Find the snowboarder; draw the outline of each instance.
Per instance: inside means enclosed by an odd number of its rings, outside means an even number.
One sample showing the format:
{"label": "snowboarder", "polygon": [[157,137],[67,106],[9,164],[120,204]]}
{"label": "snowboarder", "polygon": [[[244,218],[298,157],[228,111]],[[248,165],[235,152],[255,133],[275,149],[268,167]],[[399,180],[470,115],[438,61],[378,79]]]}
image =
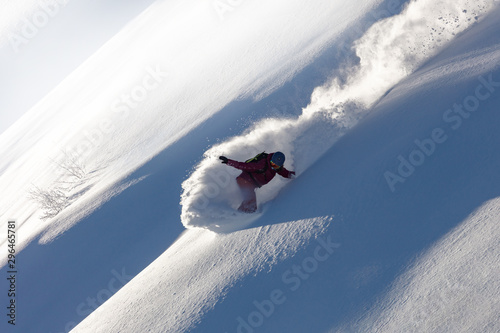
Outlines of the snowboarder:
{"label": "snowboarder", "polygon": [[292,171],[288,171],[283,165],[285,160],[285,155],[281,152],[269,153],[271,154],[263,153],[259,154],[253,158],[243,162],[232,160],[224,156],[218,157],[223,163],[243,171],[236,179],[244,198],[238,210],[247,213],[252,213],[256,211],[257,207],[255,189],[263,186],[271,181],[277,173],[283,177],[288,178],[294,178],[296,172]]}

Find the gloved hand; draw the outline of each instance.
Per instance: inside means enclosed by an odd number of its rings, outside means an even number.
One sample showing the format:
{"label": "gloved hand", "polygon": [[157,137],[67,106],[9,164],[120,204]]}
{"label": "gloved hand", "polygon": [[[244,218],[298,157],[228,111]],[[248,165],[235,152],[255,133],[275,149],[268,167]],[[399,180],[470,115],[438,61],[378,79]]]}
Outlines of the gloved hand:
{"label": "gloved hand", "polygon": [[296,173],[293,171],[289,171],[290,177],[288,178],[293,179],[297,178],[296,177]]}
{"label": "gloved hand", "polygon": [[228,158],[227,158],[224,156],[220,156],[219,159],[223,161],[222,162],[223,164],[227,164],[228,162]]}

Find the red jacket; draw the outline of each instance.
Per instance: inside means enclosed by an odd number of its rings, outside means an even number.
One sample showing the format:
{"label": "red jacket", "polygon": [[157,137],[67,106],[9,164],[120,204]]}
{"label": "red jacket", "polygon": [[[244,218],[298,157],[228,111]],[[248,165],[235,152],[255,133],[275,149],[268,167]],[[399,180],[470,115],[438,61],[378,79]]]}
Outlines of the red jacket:
{"label": "red jacket", "polygon": [[243,171],[238,177],[246,180],[250,183],[255,184],[256,187],[260,187],[270,182],[274,177],[277,173],[283,177],[287,178],[291,178],[293,173],[289,171],[283,167],[277,170],[271,167],[270,162],[273,154],[271,153],[266,158],[261,160],[257,162],[250,163],[240,162],[234,160],[228,159],[227,165],[234,167]]}

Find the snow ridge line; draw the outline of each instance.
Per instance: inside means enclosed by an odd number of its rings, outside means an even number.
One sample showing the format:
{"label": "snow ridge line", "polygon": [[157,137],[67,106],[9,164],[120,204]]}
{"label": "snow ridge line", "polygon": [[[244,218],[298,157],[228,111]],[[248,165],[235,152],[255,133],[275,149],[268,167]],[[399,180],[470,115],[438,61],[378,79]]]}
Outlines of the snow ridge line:
{"label": "snow ridge line", "polygon": [[[353,46],[359,61],[358,65],[352,68],[346,68],[344,77],[338,77],[315,89],[311,97],[311,102],[297,119],[266,119],[256,124],[243,134],[213,147],[205,152],[205,157],[186,181],[182,184],[183,190],[181,197],[182,212],[181,219],[185,227],[190,228],[196,227],[209,228],[218,221],[217,210],[210,209],[225,202],[234,208],[241,200],[233,194],[238,192],[233,177],[240,172],[219,164],[218,155],[224,155],[237,160],[244,160],[263,150],[270,152],[280,150],[287,156],[286,167],[296,171],[298,176],[314,163],[342,136],[357,123],[384,94],[395,85],[414,71],[460,33],[464,31],[494,8],[495,4],[490,0],[471,1],[467,0],[416,0],[408,4],[401,14],[380,21],[374,24]],[[286,182],[280,179],[269,184],[258,192],[258,205],[274,199]]]}

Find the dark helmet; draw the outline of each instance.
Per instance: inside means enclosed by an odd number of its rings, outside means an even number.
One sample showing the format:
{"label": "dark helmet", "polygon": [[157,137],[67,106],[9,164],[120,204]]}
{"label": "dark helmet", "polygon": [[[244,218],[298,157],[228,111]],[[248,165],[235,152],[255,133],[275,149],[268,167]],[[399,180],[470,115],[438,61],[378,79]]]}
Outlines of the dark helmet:
{"label": "dark helmet", "polygon": [[270,163],[271,162],[278,166],[278,167],[282,167],[285,161],[285,155],[281,152],[276,152],[272,155]]}

